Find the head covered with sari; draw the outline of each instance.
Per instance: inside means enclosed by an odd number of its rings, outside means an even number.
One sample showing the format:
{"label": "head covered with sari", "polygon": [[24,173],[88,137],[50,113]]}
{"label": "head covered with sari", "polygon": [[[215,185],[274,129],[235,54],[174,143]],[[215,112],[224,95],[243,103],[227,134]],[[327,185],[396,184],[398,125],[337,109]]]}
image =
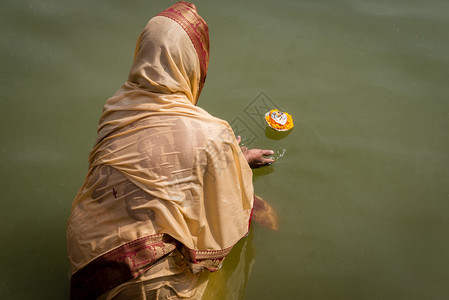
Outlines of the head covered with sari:
{"label": "head covered with sari", "polygon": [[209,41],[207,24],[198,14],[194,5],[181,1],[163,11],[148,22],[138,39],[133,62],[128,79],[116,93],[106,101],[99,124],[97,141],[89,156],[88,174],[73,203],[67,231],[68,256],[72,268],[71,287],[72,298],[87,296],[94,297],[126,281],[135,279],[175,251],[179,251],[193,273],[206,269],[214,271],[220,268],[222,261],[236,243],[247,234],[253,205],[252,173],[240,149],[230,126],[224,121],[212,116],[196,105],[205,81],[209,58]]}

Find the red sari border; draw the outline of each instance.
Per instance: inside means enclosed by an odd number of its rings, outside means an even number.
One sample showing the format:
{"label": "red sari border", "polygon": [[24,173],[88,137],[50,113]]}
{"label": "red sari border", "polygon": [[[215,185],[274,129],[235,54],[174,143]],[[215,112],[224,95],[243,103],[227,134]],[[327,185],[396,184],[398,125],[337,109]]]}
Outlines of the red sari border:
{"label": "red sari border", "polygon": [[230,252],[234,246],[225,249],[219,250],[198,250],[190,249],[182,245],[179,250],[186,259],[192,263],[203,267],[207,269],[212,272],[216,271],[220,269],[223,261]]}
{"label": "red sari border", "polygon": [[95,299],[105,292],[117,286],[122,283],[135,278],[150,268],[160,259],[169,254],[176,249],[176,241],[168,235],[158,234],[159,235],[146,236],[122,245],[100,256],[78,271],[73,274],[71,278],[70,299]]}
{"label": "red sari border", "polygon": [[197,53],[199,59],[201,75],[200,76],[200,81],[198,94],[198,98],[204,85],[209,61],[209,30],[207,24],[197,12],[194,4],[184,1],[180,1],[157,15],[167,17],[175,21],[185,30],[193,44]]}
{"label": "red sari border", "polygon": [[135,278],[147,271],[161,259],[171,253],[177,248],[189,263],[201,266],[212,272],[220,269],[223,261],[233,248],[233,246],[219,250],[197,250],[188,248],[167,234],[155,234],[157,235],[146,236],[124,244],[98,257],[73,274],[71,278],[70,299],[95,299],[107,291],[127,281]]}

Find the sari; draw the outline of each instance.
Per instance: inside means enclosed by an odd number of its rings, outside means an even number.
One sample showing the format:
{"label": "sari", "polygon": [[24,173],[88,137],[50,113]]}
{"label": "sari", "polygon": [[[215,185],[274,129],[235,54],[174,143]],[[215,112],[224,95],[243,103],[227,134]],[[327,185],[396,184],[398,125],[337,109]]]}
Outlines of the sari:
{"label": "sari", "polygon": [[133,63],[127,80],[117,92],[106,101],[99,123],[97,141],[89,155],[89,167],[86,177],[73,202],[67,230],[67,248],[71,271],[71,299],[126,299],[181,298],[200,299],[208,280],[209,271],[217,271],[234,245],[248,233],[253,205],[252,173],[228,123],[211,115],[196,105],[206,77],[209,57],[209,40],[207,24],[198,14],[194,5],[181,0],[148,21],[137,42]]}

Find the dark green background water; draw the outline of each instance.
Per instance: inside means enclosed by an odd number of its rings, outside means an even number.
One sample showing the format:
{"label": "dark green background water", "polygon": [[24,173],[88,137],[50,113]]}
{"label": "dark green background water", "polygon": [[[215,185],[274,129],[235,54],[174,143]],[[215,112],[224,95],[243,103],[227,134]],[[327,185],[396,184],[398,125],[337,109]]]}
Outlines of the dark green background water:
{"label": "dark green background water", "polygon": [[[254,225],[251,244],[254,249],[253,262],[244,299],[447,299],[449,292],[449,32],[449,4],[446,0],[414,1],[406,0],[264,1],[196,1],[199,11],[210,26],[211,58],[208,76],[199,104],[213,114],[232,122],[250,146],[275,149],[279,159],[271,168],[255,171],[255,190],[278,210],[281,230],[273,233]],[[68,294],[68,266],[65,250],[65,230],[72,200],[87,171],[87,156],[96,136],[96,127],[103,103],[127,78],[137,37],[149,18],[175,1],[23,1],[1,0],[0,7],[1,174],[0,247],[0,299],[66,299]],[[250,111],[258,107],[261,99],[292,113],[295,123],[295,129],[288,135],[275,135],[259,126]],[[234,252],[229,260],[239,260]]]}

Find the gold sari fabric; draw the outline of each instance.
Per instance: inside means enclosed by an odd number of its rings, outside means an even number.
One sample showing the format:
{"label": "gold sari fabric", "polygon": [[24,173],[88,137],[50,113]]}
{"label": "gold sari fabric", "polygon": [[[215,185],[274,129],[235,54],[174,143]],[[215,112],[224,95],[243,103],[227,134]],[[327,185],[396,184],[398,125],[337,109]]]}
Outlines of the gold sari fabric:
{"label": "gold sari fabric", "polygon": [[[74,200],[67,230],[68,258],[72,268],[71,295],[72,299],[87,299],[96,298],[103,294],[102,299],[109,299],[128,283],[147,283],[147,294],[166,295],[181,298],[193,297],[198,289],[202,289],[206,281],[203,270],[215,271],[219,269],[224,258],[238,241],[247,234],[253,205],[252,173],[228,124],[195,106],[205,80],[209,56],[208,27],[191,3],[178,2],[148,22],[138,40],[133,64],[127,82],[105,103],[98,129],[97,141],[89,156],[89,169],[85,180]],[[106,292],[115,290],[111,295]]]}

